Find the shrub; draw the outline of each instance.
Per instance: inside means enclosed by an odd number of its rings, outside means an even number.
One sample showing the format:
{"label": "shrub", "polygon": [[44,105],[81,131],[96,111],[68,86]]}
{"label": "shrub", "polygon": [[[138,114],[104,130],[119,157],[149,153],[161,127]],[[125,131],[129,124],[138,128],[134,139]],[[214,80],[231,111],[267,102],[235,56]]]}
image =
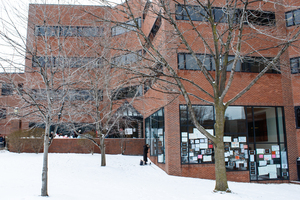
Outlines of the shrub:
{"label": "shrub", "polygon": [[10,134],[9,134],[7,138],[8,138],[8,143],[9,147],[12,147],[16,152],[21,153],[25,145],[26,141],[25,142],[24,138],[27,137],[27,131],[22,130],[18,130],[18,131],[13,132]]}

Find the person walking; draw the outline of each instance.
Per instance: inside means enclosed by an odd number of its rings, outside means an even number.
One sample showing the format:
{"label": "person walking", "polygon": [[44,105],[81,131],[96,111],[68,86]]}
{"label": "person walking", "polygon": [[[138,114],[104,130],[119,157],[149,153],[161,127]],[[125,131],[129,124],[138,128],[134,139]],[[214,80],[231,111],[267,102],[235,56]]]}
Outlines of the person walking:
{"label": "person walking", "polygon": [[147,157],[149,146],[150,145],[146,144],[142,147],[144,148],[143,153],[143,159],[145,166],[147,163]]}

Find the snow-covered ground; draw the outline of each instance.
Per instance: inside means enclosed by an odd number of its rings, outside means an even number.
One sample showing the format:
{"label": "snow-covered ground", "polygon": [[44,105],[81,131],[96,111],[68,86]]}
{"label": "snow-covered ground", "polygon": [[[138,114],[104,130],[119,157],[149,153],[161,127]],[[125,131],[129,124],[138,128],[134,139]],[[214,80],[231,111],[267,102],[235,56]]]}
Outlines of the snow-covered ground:
{"label": "snow-covered ground", "polygon": [[[154,165],[142,166],[139,165],[140,156],[107,155],[107,167],[100,167],[100,154],[49,154],[49,186],[48,191],[49,195],[48,200],[92,200],[96,199],[109,200],[189,200],[203,199],[210,200],[216,199],[229,200],[244,199],[242,200],[253,199],[271,200],[284,199],[292,200],[295,199],[300,199],[300,185],[288,184],[262,184],[229,182],[229,186],[233,193],[229,194],[223,194],[213,193],[214,181],[201,179],[170,176]],[[30,154],[26,153],[18,154],[0,150],[0,200],[40,200],[45,198],[40,196],[41,182],[42,158],[42,154]]]}

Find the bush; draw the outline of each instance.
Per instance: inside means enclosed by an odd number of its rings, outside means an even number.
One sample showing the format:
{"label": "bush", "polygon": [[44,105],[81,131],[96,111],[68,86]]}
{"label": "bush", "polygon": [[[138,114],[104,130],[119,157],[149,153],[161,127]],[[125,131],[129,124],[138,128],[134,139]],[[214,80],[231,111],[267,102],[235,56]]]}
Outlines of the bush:
{"label": "bush", "polygon": [[19,130],[12,133],[8,135],[8,143],[16,152],[21,153],[26,145],[30,146],[35,153],[39,153],[41,149],[43,146],[43,139],[44,129],[38,128],[33,128],[35,129],[25,130]]}
{"label": "bush", "polygon": [[8,135],[8,144],[10,148],[12,146],[15,151],[19,153],[21,153],[25,145],[25,141],[24,138],[27,137],[27,131],[21,130],[17,130],[19,131],[16,131]]}

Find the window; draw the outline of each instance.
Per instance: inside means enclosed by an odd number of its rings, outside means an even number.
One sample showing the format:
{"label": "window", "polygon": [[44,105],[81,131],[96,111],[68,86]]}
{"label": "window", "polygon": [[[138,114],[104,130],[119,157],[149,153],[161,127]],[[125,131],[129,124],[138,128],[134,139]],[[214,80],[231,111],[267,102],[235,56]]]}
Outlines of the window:
{"label": "window", "polygon": [[288,170],[286,150],[286,144],[284,134],[284,128],[283,109],[280,107],[246,107],[247,115],[248,130],[249,146],[249,154],[250,158],[249,162],[250,166],[250,180],[258,180],[281,179],[288,179]]}
{"label": "window", "polygon": [[145,120],[145,133],[146,143],[150,145],[150,155],[153,156],[157,156],[157,160],[160,164],[165,162],[165,157],[164,132],[165,134],[164,127],[164,109],[162,108],[150,116]]}
{"label": "window", "polygon": [[126,87],[119,89],[118,89],[115,91],[113,91],[113,100],[118,100],[123,99],[136,97],[144,95],[143,94],[143,89],[142,85],[138,85],[136,86],[132,86]]}
{"label": "window", "polygon": [[[66,99],[70,101],[94,101],[96,96],[94,92],[94,90],[90,90],[78,89],[76,90],[69,90]],[[98,90],[98,95],[97,93],[98,99],[98,100],[102,101],[103,99],[103,94],[102,90]]]}
{"label": "window", "polygon": [[[197,64],[197,62],[192,55],[193,54],[185,53],[178,53],[178,67],[179,69],[196,70],[200,70],[200,68]],[[207,70],[212,70],[214,62],[211,60],[213,60],[211,55],[208,55],[196,54],[197,58],[203,63]]]}
{"label": "window", "polygon": [[[187,5],[183,5],[177,4],[176,7],[176,19],[179,20],[189,20],[189,19],[188,15],[189,13],[191,20],[196,21],[206,21],[207,17],[207,14],[205,10],[200,6]],[[188,14],[187,15],[186,9],[188,12]]]}
{"label": "window", "polygon": [[0,111],[0,119],[6,119],[6,115],[7,111],[5,108],[1,108]]}
{"label": "window", "polygon": [[[111,32],[112,36],[116,36],[122,34],[136,29],[136,25],[134,21],[132,20],[128,21],[123,23],[125,24],[118,25],[111,28]],[[141,27],[141,18],[136,18],[138,19],[135,19],[139,27]]]}
{"label": "window", "polygon": [[[229,106],[225,113],[224,144],[225,168],[230,171],[235,170],[249,170],[251,180],[255,181],[259,180],[288,179],[288,165],[286,147],[283,112],[283,107],[257,107]],[[194,126],[191,119],[186,105],[180,105],[180,122],[181,144],[181,164],[202,163],[210,163],[214,162],[214,153],[213,144],[201,133]],[[197,120],[209,133],[213,134],[214,130],[214,106],[209,106],[193,105]],[[295,108],[296,117],[298,113],[300,119],[300,106]]]}
{"label": "window", "polygon": [[114,57],[111,59],[112,67],[126,65],[133,63],[134,63],[141,60],[142,58],[142,50],[140,50],[135,53],[131,53],[127,54]]}
{"label": "window", "polygon": [[[176,19],[179,20],[189,20],[189,15],[192,21],[207,21],[207,17],[208,17],[206,9],[200,6],[194,5],[183,5],[177,4],[176,7]],[[268,26],[274,26],[276,21],[275,18],[275,13],[267,11],[253,10],[248,10],[247,13],[247,23],[250,23],[255,25]],[[228,22],[228,14],[231,20],[232,19],[233,19],[233,23],[239,23],[240,16],[242,11],[238,9],[227,10],[223,8],[212,8],[213,15],[214,17],[214,21],[218,23],[224,23]]]}
{"label": "window", "polygon": [[248,10],[247,13],[247,22],[255,25],[266,26],[274,26],[276,22],[275,15],[275,13],[266,11],[254,10]]}
{"label": "window", "polygon": [[295,114],[296,124],[296,128],[299,129],[300,127],[300,106],[296,106],[295,109]]}
{"label": "window", "polygon": [[285,13],[286,21],[286,25],[287,27],[291,26],[298,25],[300,24],[300,9],[291,11]]}
{"label": "window", "polygon": [[290,60],[290,64],[291,72],[292,74],[296,74],[300,72],[300,57],[296,57],[298,58],[291,58]]}
{"label": "window", "polygon": [[160,27],[162,22],[161,20],[161,16],[158,16],[156,19],[154,24],[150,32],[148,37],[151,42],[152,42],[156,35]]}
{"label": "window", "polygon": [[38,56],[34,56],[32,60],[32,67],[62,67],[69,67],[73,68],[86,67],[99,67],[104,66],[104,59],[100,58],[88,57],[52,57]]}
{"label": "window", "polygon": [[[242,65],[242,69],[240,69],[244,72],[253,72],[258,73],[262,71],[266,66],[271,59],[272,61],[272,58],[268,58],[254,57],[248,57],[244,59]],[[271,67],[266,73],[279,73]]]}
{"label": "window", "polygon": [[50,36],[48,37],[54,36],[73,37],[99,37],[103,36],[104,28],[102,27],[79,26],[42,26],[39,25],[35,26],[35,35],[38,36]]}
{"label": "window", "polygon": [[[267,62],[273,58],[248,57],[243,60],[243,64],[239,59],[237,62],[235,71],[248,72],[253,72],[258,73],[263,70],[266,66]],[[196,61],[192,55],[193,54],[185,53],[178,53],[178,68],[180,69],[193,70],[200,70],[200,67],[198,66]],[[202,54],[196,54],[196,57],[203,63],[207,70],[214,70],[216,69],[215,62],[212,56],[207,54],[206,55]],[[234,56],[229,55],[228,57],[228,61],[227,66],[222,67],[226,67],[226,71],[231,71],[233,64]],[[272,68],[267,71],[267,73],[280,73]],[[223,57],[220,61],[220,65],[222,66],[224,61]]]}
{"label": "window", "polygon": [[[50,95],[52,99],[57,99],[55,100],[61,99],[65,96],[66,97],[65,100],[74,101],[78,100],[79,101],[93,101],[95,96],[93,90],[73,89],[74,90],[71,89],[67,91],[62,90],[50,91]],[[46,100],[47,98],[47,94],[45,89],[32,89],[31,92],[32,97],[36,100]],[[103,99],[103,94],[102,90],[98,90],[98,99],[99,97],[101,102]]]}
{"label": "window", "polygon": [[13,95],[13,90],[14,92],[13,85],[12,84],[4,83],[2,83],[1,95],[5,96],[12,95]]}
{"label": "window", "polygon": [[[212,142],[208,138],[198,131],[198,130],[193,124],[191,119],[186,105],[180,105],[180,121],[181,143],[181,164],[198,163],[210,163],[214,162],[214,151]],[[193,108],[195,112],[197,118],[202,126],[210,133],[214,136],[214,115],[213,106],[200,106],[194,105]]]}

